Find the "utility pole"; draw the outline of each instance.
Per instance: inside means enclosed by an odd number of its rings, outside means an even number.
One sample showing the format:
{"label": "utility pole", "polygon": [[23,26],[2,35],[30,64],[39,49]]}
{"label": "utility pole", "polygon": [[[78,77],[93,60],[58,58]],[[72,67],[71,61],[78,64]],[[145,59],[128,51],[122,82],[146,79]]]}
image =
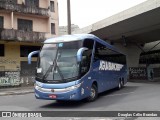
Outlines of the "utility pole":
{"label": "utility pole", "polygon": [[67,14],[68,18],[67,16],[68,20],[68,34],[71,34],[71,18],[70,5],[70,0],[67,0]]}

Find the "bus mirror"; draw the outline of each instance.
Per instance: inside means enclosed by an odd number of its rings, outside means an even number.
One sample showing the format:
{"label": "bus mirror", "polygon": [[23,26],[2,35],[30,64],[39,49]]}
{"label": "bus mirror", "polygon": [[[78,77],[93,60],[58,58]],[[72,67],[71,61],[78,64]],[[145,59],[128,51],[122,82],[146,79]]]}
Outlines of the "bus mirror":
{"label": "bus mirror", "polygon": [[82,55],[84,51],[88,50],[89,49],[85,47],[81,48],[80,48],[77,53],[77,61],[80,62],[82,61]]}
{"label": "bus mirror", "polygon": [[39,51],[34,51],[30,53],[29,52],[28,59],[28,64],[31,64],[32,58],[32,56],[39,53]]}

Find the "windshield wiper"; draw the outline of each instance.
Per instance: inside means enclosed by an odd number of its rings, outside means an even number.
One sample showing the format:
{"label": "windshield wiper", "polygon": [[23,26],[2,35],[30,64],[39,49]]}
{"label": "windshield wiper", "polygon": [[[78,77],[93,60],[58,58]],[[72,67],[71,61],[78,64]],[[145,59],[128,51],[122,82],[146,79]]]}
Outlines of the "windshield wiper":
{"label": "windshield wiper", "polygon": [[55,61],[54,59],[52,66],[51,64],[43,77],[43,80],[47,78],[53,67],[55,63]]}
{"label": "windshield wiper", "polygon": [[[58,48],[56,54],[56,55],[54,60],[52,64],[52,66],[51,64],[43,77],[43,81],[44,80],[48,77],[49,73],[52,71],[52,67],[54,71],[56,67],[57,69],[57,70],[62,80],[64,80],[64,77],[57,64],[58,56],[59,58],[58,53]],[[53,80],[54,78],[54,72],[53,74]],[[66,81],[65,80],[65,82],[66,82]]]}
{"label": "windshield wiper", "polygon": [[[57,66],[57,61],[55,67],[56,69],[57,67],[57,70],[63,82],[64,80],[65,82],[67,81],[63,79],[65,78],[64,77],[60,69],[59,68],[58,64]],[[53,77],[54,79],[54,76]]]}
{"label": "windshield wiper", "polygon": [[58,47],[57,49],[55,59],[54,59],[52,64],[50,65],[45,74],[46,75],[44,75],[42,80],[45,80],[47,78],[53,67],[55,67],[55,63],[57,58],[58,52]]}

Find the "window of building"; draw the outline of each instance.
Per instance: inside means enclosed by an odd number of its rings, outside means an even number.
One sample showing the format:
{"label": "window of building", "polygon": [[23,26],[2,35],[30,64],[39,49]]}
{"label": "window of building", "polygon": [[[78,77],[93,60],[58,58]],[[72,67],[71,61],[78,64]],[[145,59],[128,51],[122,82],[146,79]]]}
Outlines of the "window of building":
{"label": "window of building", "polygon": [[25,5],[31,7],[39,7],[39,0],[25,0]]}
{"label": "window of building", "polygon": [[4,51],[5,47],[4,49],[4,44],[0,44],[0,56],[4,56],[4,53],[5,49]]}
{"label": "window of building", "polygon": [[4,19],[1,15],[0,17],[0,28],[3,28],[4,24]]}
{"label": "window of building", "polygon": [[51,34],[55,34],[55,23],[51,23]]}
{"label": "window of building", "polygon": [[54,2],[55,1],[50,1],[50,11],[53,12],[55,11]]}
{"label": "window of building", "polygon": [[[20,47],[20,57],[28,57],[28,55],[30,52],[40,50],[40,46],[27,46],[23,45],[21,46]],[[32,57],[37,57],[39,55],[35,55]]]}
{"label": "window of building", "polygon": [[18,19],[18,30],[28,31],[32,31],[33,29],[33,24],[32,20],[30,20]]}

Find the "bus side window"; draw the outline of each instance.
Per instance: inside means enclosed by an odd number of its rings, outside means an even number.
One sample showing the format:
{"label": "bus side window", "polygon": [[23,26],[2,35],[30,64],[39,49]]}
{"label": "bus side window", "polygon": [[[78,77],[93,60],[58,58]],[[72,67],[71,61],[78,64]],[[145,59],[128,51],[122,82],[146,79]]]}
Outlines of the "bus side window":
{"label": "bus side window", "polygon": [[96,62],[96,61],[101,59],[100,52],[101,46],[102,45],[97,42],[96,43],[95,48],[94,58],[94,62]]}
{"label": "bus side window", "polygon": [[83,45],[83,47],[89,48],[88,49],[86,52],[85,50],[82,56],[81,67],[81,75],[83,75],[87,73],[89,71],[91,62],[92,52],[93,48],[94,40],[89,39],[85,39]]}
{"label": "bus side window", "polygon": [[86,56],[84,56],[82,57],[81,66],[81,73],[84,74],[89,70],[87,70],[88,68],[88,64],[87,66],[88,61]]}

